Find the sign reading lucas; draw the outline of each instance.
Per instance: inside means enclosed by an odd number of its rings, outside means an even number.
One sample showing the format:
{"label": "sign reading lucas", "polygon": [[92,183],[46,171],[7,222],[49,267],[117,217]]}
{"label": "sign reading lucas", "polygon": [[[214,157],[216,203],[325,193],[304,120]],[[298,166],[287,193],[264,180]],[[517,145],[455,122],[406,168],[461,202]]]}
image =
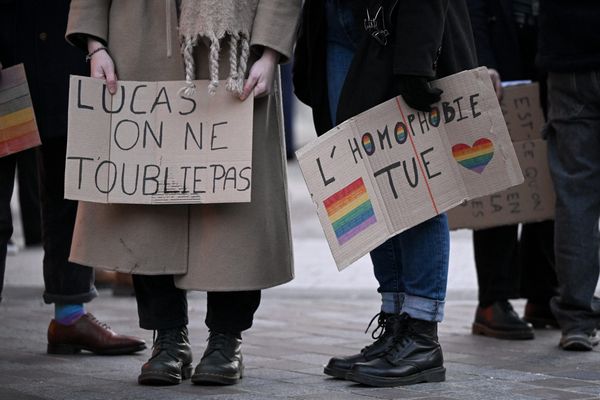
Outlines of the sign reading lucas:
{"label": "sign reading lucas", "polygon": [[441,88],[444,92],[441,101],[433,106],[430,112],[417,111],[408,107],[399,96],[344,122],[297,152],[300,166],[316,207],[319,218],[338,268],[344,268],[394,235],[412,227],[460,204],[466,200],[494,193],[521,183],[523,178],[488,72],[485,68],[477,68],[432,82],[433,86]]}
{"label": "sign reading lucas", "polygon": [[212,97],[204,90],[197,90],[193,96],[179,95],[184,82],[142,82],[120,81],[117,93],[111,97],[103,80],[72,76],[70,86],[69,124],[65,184],[65,196],[70,199],[104,203],[173,204],[249,202],[251,197],[253,100],[241,101],[224,90],[219,90]]}

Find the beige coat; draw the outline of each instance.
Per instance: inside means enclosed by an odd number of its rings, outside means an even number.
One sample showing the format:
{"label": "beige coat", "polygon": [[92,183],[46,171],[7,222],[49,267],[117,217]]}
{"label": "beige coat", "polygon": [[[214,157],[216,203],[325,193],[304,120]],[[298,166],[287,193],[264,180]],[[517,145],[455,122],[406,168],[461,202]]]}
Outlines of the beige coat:
{"label": "beige coat", "polygon": [[[253,147],[252,203],[207,205],[109,205],[80,202],[77,217],[70,260],[87,266],[148,275],[175,274],[177,286],[186,289],[221,291],[261,289],[285,283],[293,279],[291,235],[287,194],[280,91],[277,79],[274,94],[255,100]],[[145,81],[183,80],[185,76],[177,31],[177,13],[174,0],[72,0],[67,31],[68,41],[85,48],[86,37],[91,35],[106,44],[115,62],[119,79]],[[260,0],[251,37],[251,44],[254,51],[266,46],[281,52],[284,60],[291,56],[302,0]],[[198,50],[196,79],[208,79],[207,47],[201,44]],[[222,46],[220,74],[223,79],[229,74],[228,48],[225,42]]]}

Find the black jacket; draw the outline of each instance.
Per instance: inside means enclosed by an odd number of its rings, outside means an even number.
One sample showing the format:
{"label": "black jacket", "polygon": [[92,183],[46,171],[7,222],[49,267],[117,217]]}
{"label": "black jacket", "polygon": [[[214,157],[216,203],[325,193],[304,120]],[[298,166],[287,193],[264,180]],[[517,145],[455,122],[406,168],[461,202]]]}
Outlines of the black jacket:
{"label": "black jacket", "polygon": [[69,45],[64,39],[71,0],[0,0],[0,61],[4,68],[24,62],[35,113],[42,140],[53,137],[66,137],[68,105],[69,75],[89,75],[89,69],[85,61],[85,55],[79,50]]}
{"label": "black jacket", "polygon": [[[365,32],[358,47],[343,88],[337,112],[337,124],[399,94],[395,87],[399,75],[424,76],[433,79],[449,75],[476,66],[475,51],[467,8],[464,0],[373,0],[368,2],[370,9],[376,10],[379,5],[383,5],[390,35],[387,45],[382,45]],[[318,135],[323,134],[333,126],[329,113],[326,79],[326,21],[323,0],[305,0],[302,23],[295,55],[294,76],[295,92],[299,99],[313,109],[313,116]],[[362,8],[355,21],[362,26],[366,8]]]}
{"label": "black jacket", "polygon": [[467,0],[475,42],[479,64],[499,71],[502,80],[512,80],[525,79],[526,75],[516,26],[514,20],[512,8],[512,0]]}
{"label": "black jacket", "polygon": [[539,66],[548,72],[574,72],[600,69],[600,0],[540,0],[540,27],[538,61]]}

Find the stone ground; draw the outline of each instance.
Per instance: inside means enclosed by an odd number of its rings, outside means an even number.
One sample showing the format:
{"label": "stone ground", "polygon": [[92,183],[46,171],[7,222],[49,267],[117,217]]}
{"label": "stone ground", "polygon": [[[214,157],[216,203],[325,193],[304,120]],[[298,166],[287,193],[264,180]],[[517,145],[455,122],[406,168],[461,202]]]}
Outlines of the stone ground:
{"label": "stone ground", "polygon": [[[76,399],[81,400],[182,399],[324,399],[328,400],[379,399],[463,400],[472,399],[558,400],[600,399],[600,354],[596,351],[584,353],[568,353],[558,349],[559,332],[555,330],[538,330],[534,341],[503,341],[470,335],[470,328],[476,304],[476,284],[469,231],[452,232],[449,289],[445,321],[440,326],[440,338],[446,359],[447,381],[443,383],[423,384],[399,388],[377,389],[328,378],[322,374],[322,367],[332,355],[352,353],[369,342],[370,337],[363,333],[369,320],[377,312],[378,300],[368,258],[364,258],[342,272],[336,270],[296,163],[289,163],[289,175],[297,279],[287,285],[266,291],[253,328],[244,335],[245,379],[235,387],[195,387],[189,381],[175,387],[155,388],[137,386],[136,379],[141,365],[149,356],[149,350],[134,356],[103,357],[86,354],[71,356],[50,356],[45,354],[47,326],[53,309],[41,301],[43,286],[41,268],[42,250],[28,249],[8,258],[6,285],[0,311],[0,400]],[[87,308],[119,332],[141,336],[151,343],[153,333],[138,329],[134,298],[115,298],[105,289]],[[197,361],[201,356],[207,335],[204,325],[205,295],[190,292],[190,334]],[[311,136],[305,118],[301,118],[301,143]],[[515,308],[521,313],[525,302],[515,301]],[[20,228],[17,223],[15,238],[21,244]]]}

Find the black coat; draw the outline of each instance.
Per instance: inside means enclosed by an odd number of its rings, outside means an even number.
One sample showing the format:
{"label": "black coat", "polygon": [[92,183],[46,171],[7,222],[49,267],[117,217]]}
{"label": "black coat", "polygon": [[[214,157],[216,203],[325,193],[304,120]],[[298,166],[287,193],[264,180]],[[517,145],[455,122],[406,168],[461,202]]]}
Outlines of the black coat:
{"label": "black coat", "polygon": [[600,70],[600,0],[540,0],[540,27],[538,61],[539,66],[546,71],[555,72],[568,72]]}
{"label": "black coat", "polygon": [[69,74],[89,75],[89,69],[85,61],[85,54],[70,45],[64,40],[70,4],[70,0],[0,0],[0,62],[6,67],[23,62],[25,66],[35,113],[42,140],[54,137],[66,137],[67,131],[68,96],[69,92]]}
{"label": "black coat", "polygon": [[[399,75],[422,76],[433,79],[476,67],[475,51],[467,8],[464,0],[379,0],[370,2],[370,9],[377,9],[379,5],[383,5],[390,34],[387,45],[382,45],[365,32],[359,44],[342,90],[337,116],[339,123],[397,95],[396,84]],[[295,92],[299,99],[313,109],[313,116],[318,135],[323,134],[333,126],[329,113],[326,79],[326,21],[323,0],[306,0],[295,57],[294,74]],[[365,13],[364,7],[357,15],[356,22],[362,26]]]}
{"label": "black coat", "polygon": [[467,0],[473,31],[479,64],[499,71],[502,80],[512,80],[525,79],[525,68],[523,63],[517,30],[514,20],[512,6],[513,0]]}

